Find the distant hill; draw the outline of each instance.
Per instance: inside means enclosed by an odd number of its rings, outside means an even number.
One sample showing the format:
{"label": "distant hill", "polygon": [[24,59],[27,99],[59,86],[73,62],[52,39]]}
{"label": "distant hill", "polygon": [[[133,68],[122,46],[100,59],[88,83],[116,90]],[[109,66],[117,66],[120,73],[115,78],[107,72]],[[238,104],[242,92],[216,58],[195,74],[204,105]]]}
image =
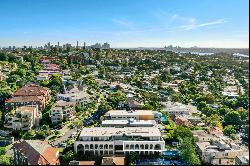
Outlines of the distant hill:
{"label": "distant hill", "polygon": [[237,53],[245,55],[249,55],[249,48],[208,48],[194,47],[190,47],[188,48],[176,46],[177,47],[169,46],[167,47],[162,48],[152,47],[146,47],[128,48],[120,48],[122,49],[139,50],[163,50],[177,52],[189,52],[206,53],[220,53],[222,52],[230,54]]}

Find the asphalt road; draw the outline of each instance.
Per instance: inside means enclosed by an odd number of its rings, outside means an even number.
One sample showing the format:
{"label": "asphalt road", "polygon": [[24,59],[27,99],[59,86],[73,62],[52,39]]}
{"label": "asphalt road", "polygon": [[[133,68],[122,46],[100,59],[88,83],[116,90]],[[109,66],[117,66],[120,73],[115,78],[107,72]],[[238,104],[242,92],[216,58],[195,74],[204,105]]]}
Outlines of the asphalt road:
{"label": "asphalt road", "polygon": [[54,146],[57,146],[62,142],[66,140],[75,132],[77,131],[74,129],[69,129],[65,131],[65,129],[64,129],[59,130],[63,133],[66,133],[64,135],[59,138],[54,142],[53,143]]}

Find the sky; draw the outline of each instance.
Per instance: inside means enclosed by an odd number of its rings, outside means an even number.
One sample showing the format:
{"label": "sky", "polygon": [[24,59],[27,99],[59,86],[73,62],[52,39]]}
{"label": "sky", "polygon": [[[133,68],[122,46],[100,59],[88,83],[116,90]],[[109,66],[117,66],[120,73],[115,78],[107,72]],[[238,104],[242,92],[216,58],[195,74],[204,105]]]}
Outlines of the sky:
{"label": "sky", "polygon": [[195,46],[202,47],[237,48],[249,48],[249,0],[0,0],[0,46],[41,46],[48,42],[54,45],[60,42],[60,44],[69,43],[75,46],[77,40],[81,46],[85,41],[88,46],[97,42],[103,43],[107,42],[111,44],[111,47],[162,47],[170,45],[176,46],[189,47]]}

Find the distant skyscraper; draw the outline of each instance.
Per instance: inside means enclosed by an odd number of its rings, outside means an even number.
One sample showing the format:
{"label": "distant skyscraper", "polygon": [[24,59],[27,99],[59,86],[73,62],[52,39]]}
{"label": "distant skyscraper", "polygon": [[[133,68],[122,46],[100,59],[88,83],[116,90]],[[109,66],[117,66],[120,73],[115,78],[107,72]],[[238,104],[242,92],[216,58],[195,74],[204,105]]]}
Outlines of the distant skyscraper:
{"label": "distant skyscraper", "polygon": [[48,50],[50,50],[51,46],[49,41],[48,44]]}
{"label": "distant skyscraper", "polygon": [[102,47],[104,49],[109,49],[110,48],[110,44],[108,44],[107,42],[103,44]]}
{"label": "distant skyscraper", "polygon": [[77,47],[76,47],[78,50],[78,40],[77,43]]}
{"label": "distant skyscraper", "polygon": [[59,46],[59,41],[58,43],[58,48]]}
{"label": "distant skyscraper", "polygon": [[84,49],[86,49],[86,43],[84,41]]}

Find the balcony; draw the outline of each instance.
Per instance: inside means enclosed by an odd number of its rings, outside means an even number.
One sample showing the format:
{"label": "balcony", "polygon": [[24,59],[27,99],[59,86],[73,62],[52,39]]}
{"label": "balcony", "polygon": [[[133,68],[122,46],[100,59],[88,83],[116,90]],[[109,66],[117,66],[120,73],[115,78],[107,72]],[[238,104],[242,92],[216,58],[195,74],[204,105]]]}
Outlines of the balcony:
{"label": "balcony", "polygon": [[22,127],[22,130],[27,131],[31,129],[28,127]]}
{"label": "balcony", "polygon": [[4,124],[4,127],[8,128],[12,128],[12,123],[6,123],[8,124]]}

